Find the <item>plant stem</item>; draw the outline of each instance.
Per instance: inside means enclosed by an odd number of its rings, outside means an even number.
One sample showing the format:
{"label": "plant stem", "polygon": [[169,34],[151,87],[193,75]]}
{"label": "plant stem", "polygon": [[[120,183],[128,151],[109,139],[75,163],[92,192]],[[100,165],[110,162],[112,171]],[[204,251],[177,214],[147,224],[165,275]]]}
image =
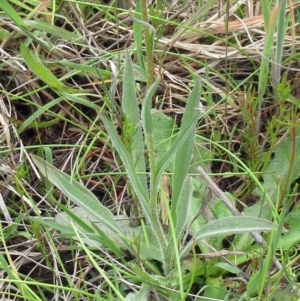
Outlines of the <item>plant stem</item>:
{"label": "plant stem", "polygon": [[[151,38],[149,27],[146,26],[144,30],[145,38],[146,56],[146,60],[147,84],[147,88],[151,88],[149,87],[153,84],[154,78],[154,74],[153,53],[153,45],[152,36]],[[148,23],[147,0],[141,0],[141,4],[142,20],[143,22]]]}
{"label": "plant stem", "polygon": [[147,140],[148,144],[149,159],[150,167],[150,201],[151,213],[153,220],[155,229],[155,233],[157,237],[162,248],[162,253],[166,249],[167,245],[166,237],[165,237],[160,220],[159,215],[159,213],[157,201],[157,192],[155,188],[156,176],[156,162],[154,146],[153,137],[152,135],[149,135]]}

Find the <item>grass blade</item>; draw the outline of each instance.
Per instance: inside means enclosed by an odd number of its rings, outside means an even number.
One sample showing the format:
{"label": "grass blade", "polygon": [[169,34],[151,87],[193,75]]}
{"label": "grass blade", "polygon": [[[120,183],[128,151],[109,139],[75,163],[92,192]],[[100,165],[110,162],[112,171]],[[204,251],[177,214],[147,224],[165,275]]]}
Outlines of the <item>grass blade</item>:
{"label": "grass blade", "polygon": [[65,92],[78,92],[80,91],[76,89],[72,89],[67,87],[54,76],[49,69],[44,66],[40,61],[38,57],[31,54],[30,52],[24,44],[21,44],[20,49],[21,47],[21,53],[25,62],[30,70],[39,78],[43,81],[51,88],[54,90]]}
{"label": "grass blade", "polygon": [[23,21],[19,15],[7,1],[8,0],[1,0],[0,4],[0,8],[4,11],[6,12],[6,13],[9,17],[25,34],[25,35],[29,37],[36,42],[40,43],[39,39],[36,38],[28,29]]}

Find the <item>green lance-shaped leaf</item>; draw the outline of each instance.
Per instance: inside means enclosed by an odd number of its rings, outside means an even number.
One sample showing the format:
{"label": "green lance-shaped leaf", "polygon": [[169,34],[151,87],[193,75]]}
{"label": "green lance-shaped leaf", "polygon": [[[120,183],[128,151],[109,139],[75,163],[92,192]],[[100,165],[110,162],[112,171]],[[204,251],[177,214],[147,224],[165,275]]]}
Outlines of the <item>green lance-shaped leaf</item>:
{"label": "green lance-shaped leaf", "polygon": [[[153,132],[153,121],[151,111],[151,104],[153,96],[157,88],[159,82],[156,80],[150,87],[147,92],[144,99],[142,109],[142,120],[144,132],[147,138],[149,136],[152,136]],[[146,137],[147,140],[148,142],[148,140]]]}
{"label": "green lance-shaped leaf", "polygon": [[[184,144],[182,144],[180,148],[178,148],[175,159],[174,168],[174,173],[172,181],[172,207],[171,212],[173,220],[176,224],[176,216],[177,204],[181,191],[181,189],[186,178],[190,165],[194,145],[196,130],[196,125],[190,131],[188,136],[187,136]],[[195,109],[199,107],[200,93],[200,82],[196,81],[195,85],[188,99],[183,118],[181,125],[180,132],[182,131],[189,125],[190,121],[199,116],[199,111]]]}
{"label": "green lance-shaped leaf", "polygon": [[68,175],[61,171],[39,157],[34,155],[31,155],[33,161],[44,176],[75,204],[82,208],[104,224],[110,229],[121,236],[124,236],[123,232],[114,219],[112,214],[107,208],[103,206],[97,198],[89,190],[73,179]]}
{"label": "green lance-shaped leaf", "polygon": [[190,241],[181,252],[181,257],[184,257],[191,249],[194,244],[199,242],[204,239],[212,237],[244,233],[257,232],[271,232],[274,228],[273,223],[269,221],[262,219],[253,217],[239,216],[235,216],[233,217],[221,218],[210,222],[202,227],[200,231],[195,236],[195,238]]}
{"label": "green lance-shaped leaf", "polygon": [[112,123],[106,116],[100,114],[100,117],[107,131],[109,136],[123,163],[128,174],[129,179],[134,191],[139,199],[140,204],[142,208],[148,223],[152,224],[151,213],[149,203],[149,197],[147,191],[141,183],[139,178],[136,173],[135,166],[126,148],[121,140]]}
{"label": "green lance-shaped leaf", "polygon": [[[196,126],[197,122],[199,118],[199,112],[197,115],[192,117],[192,119],[185,128],[181,131],[179,133],[176,138],[171,145],[167,152],[160,158],[159,159],[157,163],[155,188],[159,186],[161,177],[163,173],[167,168],[174,157],[179,148],[184,144],[186,140],[190,135],[190,134],[194,129]],[[176,209],[176,204],[175,207]]]}
{"label": "green lance-shaped leaf", "polygon": [[177,216],[176,224],[174,226],[174,233],[171,231],[169,231],[169,239],[168,244],[166,250],[166,257],[171,263],[175,255],[175,248],[178,248],[178,243],[182,237],[183,232],[186,228],[188,219],[188,215],[190,214],[191,203],[193,198],[193,187],[192,180],[189,176],[183,184],[181,191],[180,197],[178,202],[176,210]]}

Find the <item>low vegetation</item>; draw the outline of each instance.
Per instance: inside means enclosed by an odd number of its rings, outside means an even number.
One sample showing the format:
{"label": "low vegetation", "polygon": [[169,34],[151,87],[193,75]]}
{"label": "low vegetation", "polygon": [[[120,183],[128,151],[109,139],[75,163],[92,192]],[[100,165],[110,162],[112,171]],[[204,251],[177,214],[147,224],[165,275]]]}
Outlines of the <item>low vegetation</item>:
{"label": "low vegetation", "polygon": [[1,162],[0,293],[5,300],[158,300],[296,300],[300,299],[299,282],[299,175],[300,171],[299,82],[299,2],[206,1],[133,1],[23,0],[0,0],[0,84]]}

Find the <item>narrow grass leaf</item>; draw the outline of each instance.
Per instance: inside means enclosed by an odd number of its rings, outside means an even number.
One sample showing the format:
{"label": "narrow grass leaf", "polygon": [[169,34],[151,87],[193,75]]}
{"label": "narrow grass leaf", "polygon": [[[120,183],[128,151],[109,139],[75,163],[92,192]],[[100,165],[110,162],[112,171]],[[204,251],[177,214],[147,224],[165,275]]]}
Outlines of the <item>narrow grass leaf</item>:
{"label": "narrow grass leaf", "polygon": [[68,175],[62,172],[42,159],[35,155],[31,155],[33,161],[42,173],[51,183],[57,187],[68,197],[77,205],[83,208],[95,217],[109,228],[117,233],[122,237],[123,233],[121,229],[117,224],[113,218],[112,214],[107,208],[103,206],[97,198],[89,190],[73,179]]}
{"label": "narrow grass leaf", "polygon": [[259,79],[258,88],[258,105],[256,115],[257,116],[256,121],[256,128],[257,134],[260,129],[260,119],[262,106],[263,104],[264,96],[267,86],[268,78],[267,74],[269,74],[270,64],[270,59],[274,43],[274,38],[275,30],[277,15],[277,7],[275,7],[272,14],[272,17],[269,24],[268,29],[266,32],[266,40],[264,46],[262,59],[260,67]]}
{"label": "narrow grass leaf", "polygon": [[[24,298],[24,300],[41,300],[34,292],[25,282],[21,280],[19,276],[18,271],[12,258],[11,258],[4,239],[4,233],[2,227],[2,223],[0,226],[0,240],[1,246],[3,251],[0,254],[0,270],[6,272],[10,279],[15,280],[16,287],[17,286],[20,290],[20,291]],[[4,258],[3,252],[6,256]]]}
{"label": "narrow grass leaf", "polygon": [[[81,104],[97,111],[100,112],[104,109],[100,106],[85,98],[89,96],[89,94],[77,93],[80,92],[78,89],[74,95],[74,89],[70,89],[69,87],[69,90],[67,89],[63,91],[59,91],[59,93],[58,94],[63,97],[63,99],[77,103]],[[95,95],[90,95],[93,96]]]}
{"label": "narrow grass leaf", "polygon": [[[101,61],[105,62],[105,60],[101,60],[100,58],[97,60],[93,59],[93,60],[88,61],[83,64],[79,64],[71,61],[56,61],[56,64],[64,66],[68,68],[68,70],[76,70],[77,73],[78,71],[78,75],[82,75],[84,71],[85,72],[91,74],[101,80],[103,80],[103,78],[109,77],[109,79],[112,75],[112,72],[108,70],[104,70],[100,68],[97,68],[97,66]],[[81,71],[83,72],[81,74],[80,70]]]}
{"label": "narrow grass leaf", "polygon": [[274,81],[278,84],[280,81],[281,73],[281,69],[283,56],[284,42],[286,34],[287,27],[286,24],[286,0],[280,0],[279,3],[279,13],[277,23],[277,31],[276,40],[277,38],[276,44],[276,48],[275,63],[273,69],[274,70],[273,77]]}
{"label": "narrow grass leaf", "polygon": [[142,43],[143,37],[142,31],[142,27],[136,20],[142,21],[141,10],[141,0],[137,0],[134,12],[134,16],[133,29],[134,39],[136,47],[138,61],[140,66],[145,70],[143,55],[143,47]]}
{"label": "narrow grass leaf", "polygon": [[17,132],[19,134],[23,132],[25,130],[29,128],[32,128],[37,126],[37,122],[34,122],[39,119],[40,116],[46,112],[49,112],[51,108],[59,103],[64,100],[61,98],[57,98],[53,100],[48,102],[43,106],[41,107],[32,114],[18,127]]}
{"label": "narrow grass leaf", "polygon": [[51,89],[59,91],[63,91],[68,92],[66,91],[77,93],[75,92],[79,92],[80,91],[76,89],[72,89],[67,87],[62,83],[52,74],[50,70],[43,65],[37,56],[32,55],[31,53],[24,44],[21,44],[20,49],[21,49],[21,53],[24,60],[29,69],[39,78],[47,84]]}
{"label": "narrow grass leaf", "polygon": [[19,28],[29,37],[40,44],[40,42],[28,29],[23,21],[19,15],[14,9],[7,1],[8,0],[1,0],[0,3],[0,7],[9,17],[17,26]]}
{"label": "narrow grass leaf", "polygon": [[34,28],[40,30],[40,31],[44,31],[63,40],[68,40],[66,41],[74,42],[79,41],[77,42],[82,42],[82,39],[79,34],[74,33],[74,31],[70,31],[63,29],[65,28],[58,27],[54,25],[50,25],[49,23],[43,22],[39,20],[26,20],[26,19],[23,21],[26,26]]}
{"label": "narrow grass leaf", "polygon": [[266,33],[269,25],[270,19],[270,17],[271,3],[267,0],[263,0],[261,1],[262,7],[262,11],[264,19],[264,26]]}
{"label": "narrow grass leaf", "polygon": [[233,217],[223,218],[212,221],[202,227],[200,231],[196,234],[194,239],[189,242],[182,251],[181,257],[184,257],[191,249],[193,244],[197,243],[204,239],[212,237],[236,234],[240,233],[261,232],[268,232],[272,231],[274,227],[272,222],[262,219],[253,217],[239,216],[235,216]]}
{"label": "narrow grass leaf", "polygon": [[14,280],[15,284],[19,289],[22,295],[22,299],[25,300],[29,300],[42,301],[34,292],[25,282],[24,280],[22,281],[17,275],[17,271],[16,273],[12,270],[10,265],[6,262],[6,260],[3,255],[3,254],[0,253],[0,267],[2,271],[5,271],[8,275],[10,279]]}
{"label": "narrow grass leaf", "polygon": [[[188,216],[190,212],[191,203],[193,194],[193,185],[192,180],[189,176],[183,184],[180,197],[177,206],[176,210],[177,216],[177,221],[175,227],[174,232],[170,229],[169,233],[169,237],[168,244],[166,248],[165,255],[166,259],[168,260],[170,265],[174,265],[176,258],[178,272],[181,270],[180,261],[179,250],[179,243],[182,238],[184,229],[187,229],[187,224]],[[170,222],[170,228],[173,223]],[[179,287],[183,287],[182,283]],[[182,279],[177,280],[180,282]],[[170,209],[169,212],[170,215]]]}
{"label": "narrow grass leaf", "polygon": [[[176,224],[177,208],[177,203],[185,180],[189,169],[194,146],[195,137],[196,133],[196,126],[191,128],[191,129],[185,140],[185,143],[180,146],[177,150],[175,158],[174,167],[174,173],[172,179],[172,207],[171,212],[174,223]],[[199,107],[200,93],[200,89],[201,89],[199,80],[197,80],[187,102],[182,121],[181,125],[180,132],[184,129],[189,126],[190,121],[198,117],[200,112],[194,109]]]}
{"label": "narrow grass leaf", "polygon": [[269,61],[271,54],[274,42],[274,37],[276,22],[277,16],[277,12],[276,8],[275,8],[272,15],[272,18],[269,24],[269,28],[267,29],[266,36],[266,41],[264,45],[263,55],[261,65],[259,79],[259,85],[258,89],[261,94],[262,96],[267,86],[267,83],[268,77],[265,75],[268,74],[269,66]]}
{"label": "narrow grass leaf", "polygon": [[78,237],[79,242],[81,247],[86,254],[89,261],[92,265],[97,271],[101,277],[105,282],[108,287],[112,289],[117,297],[117,300],[124,301],[125,301],[125,298],[123,298],[122,294],[112,282],[110,279],[110,278],[105,270],[101,268],[97,261],[94,259],[96,256],[90,249],[86,247],[81,238],[76,228],[74,228],[75,233]]}
{"label": "narrow grass leaf", "polygon": [[[204,18],[214,5],[217,0],[210,0],[206,2],[201,4],[201,9],[199,9],[195,10],[195,13],[191,14],[182,25],[177,27],[173,35],[172,40],[174,42],[182,36],[186,38],[190,35],[195,35],[195,27],[193,26],[197,23],[199,24],[203,18]],[[197,32],[196,34],[200,37],[201,32]]]}
{"label": "narrow grass leaf", "polygon": [[63,84],[52,74],[50,70],[43,66],[38,57],[31,54],[30,52],[24,44],[21,44],[20,47],[22,56],[26,64],[31,71],[39,78],[43,81],[51,88],[53,88],[57,90],[62,90],[63,88]]}

